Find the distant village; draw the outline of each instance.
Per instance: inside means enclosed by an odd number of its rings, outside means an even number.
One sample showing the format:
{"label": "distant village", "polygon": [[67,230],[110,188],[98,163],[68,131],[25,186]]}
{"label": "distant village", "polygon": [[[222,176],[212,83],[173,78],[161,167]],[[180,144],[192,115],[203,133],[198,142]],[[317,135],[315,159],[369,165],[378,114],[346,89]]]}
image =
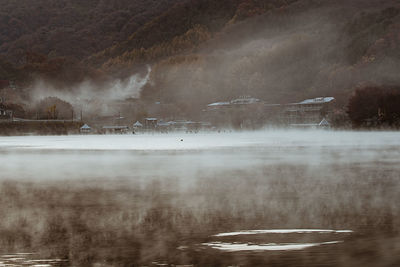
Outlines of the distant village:
{"label": "distant village", "polygon": [[[55,104],[46,108],[50,115],[46,118],[21,118],[15,115],[14,111],[7,103],[6,96],[15,90],[15,83],[6,81],[0,81],[1,88],[0,101],[0,123],[13,127],[17,125],[20,130],[29,132],[29,128],[37,124],[48,126],[55,123],[62,124],[67,133],[96,134],[115,134],[153,132],[167,133],[175,131],[195,133],[201,131],[219,131],[227,129],[244,130],[252,130],[264,127],[317,128],[330,128],[335,104],[335,97],[320,97],[302,100],[294,103],[278,104],[268,103],[262,100],[248,96],[243,96],[236,99],[210,103],[201,110],[199,120],[193,120],[184,118],[176,119],[165,119],[163,110],[168,106],[159,102],[152,103],[149,108],[149,114],[153,115],[134,120],[129,116],[120,112],[115,116],[101,116],[84,118],[82,111],[75,114],[72,109],[70,118],[59,118],[55,115],[57,107]],[[130,101],[122,101],[112,104],[116,106],[135,106],[138,101],[134,99]]]}
{"label": "distant village", "polygon": [[[122,116],[118,116],[108,120],[108,124],[103,120],[92,121],[92,124],[84,124],[81,128],[81,133],[128,133],[155,132],[166,133],[176,131],[181,131],[195,133],[201,131],[220,131],[226,129],[247,130],[251,129],[253,130],[268,126],[280,127],[303,128],[331,128],[330,119],[334,111],[335,97],[320,97],[311,99],[307,99],[296,103],[278,104],[269,104],[259,99],[248,96],[244,96],[237,99],[221,102],[209,103],[201,112],[201,119],[197,121],[183,119],[175,120],[166,120],[161,117],[147,117],[139,120],[124,124],[127,120]],[[163,105],[158,102],[153,105]]]}

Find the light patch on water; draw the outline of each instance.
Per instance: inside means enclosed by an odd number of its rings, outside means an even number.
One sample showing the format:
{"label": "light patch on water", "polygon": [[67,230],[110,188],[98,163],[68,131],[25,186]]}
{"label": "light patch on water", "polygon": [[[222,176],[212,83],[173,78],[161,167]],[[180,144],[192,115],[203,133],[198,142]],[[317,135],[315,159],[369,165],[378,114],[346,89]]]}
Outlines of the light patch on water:
{"label": "light patch on water", "polygon": [[14,254],[10,254],[0,255],[0,267],[5,266],[21,266],[42,267],[52,267],[59,266],[61,262],[66,262],[69,260],[57,259],[32,259],[33,255],[35,255],[35,253],[16,253]]}
{"label": "light patch on water", "polygon": [[237,243],[227,243],[219,242],[203,243],[203,245],[216,249],[229,252],[252,251],[282,251],[301,250],[312,247],[323,245],[336,244],[344,241],[328,241],[330,242],[312,243],[290,243],[278,244],[274,243],[264,244]]}
{"label": "light patch on water", "polygon": [[220,237],[232,236],[243,235],[266,234],[282,234],[301,233],[299,234],[308,233],[351,233],[354,231],[350,230],[333,230],[327,229],[329,230],[323,229],[271,229],[267,230],[252,230],[238,231],[234,232],[220,233],[213,236]]}
{"label": "light patch on water", "polygon": [[16,257],[7,257],[6,259],[10,261],[20,261],[25,259],[26,258]]}

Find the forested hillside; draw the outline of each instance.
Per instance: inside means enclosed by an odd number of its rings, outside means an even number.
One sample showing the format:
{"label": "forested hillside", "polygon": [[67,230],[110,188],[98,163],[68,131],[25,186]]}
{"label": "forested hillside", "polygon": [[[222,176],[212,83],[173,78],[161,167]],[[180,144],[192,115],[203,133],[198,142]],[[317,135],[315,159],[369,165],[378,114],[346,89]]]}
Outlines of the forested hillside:
{"label": "forested hillside", "polygon": [[154,18],[158,16],[179,0],[117,0],[113,1],[95,0],[80,1],[76,0],[37,0],[33,1],[27,0],[2,0],[0,7],[0,53],[14,63],[23,63],[25,51],[30,51],[54,57],[66,56],[80,60],[92,54],[111,46],[116,43],[125,39]]}
{"label": "forested hillside", "polygon": [[57,90],[70,90],[86,80],[98,83],[116,78],[124,79],[151,66],[150,80],[142,90],[142,98],[147,101],[160,101],[164,103],[200,110],[206,103],[234,98],[243,95],[251,95],[272,103],[294,101],[322,95],[333,95],[343,106],[357,86],[368,84],[379,86],[397,86],[400,82],[400,3],[395,0],[382,1],[344,0],[333,1],[317,0],[191,0],[135,1],[119,0],[110,2],[101,0],[81,1],[66,0],[54,2],[49,0],[27,1],[4,0],[0,10],[0,79],[15,79],[25,86],[40,78],[51,83]]}
{"label": "forested hillside", "polygon": [[282,1],[278,0],[262,1],[224,0],[219,1],[207,0],[189,0],[175,5],[166,12],[143,27],[132,35],[126,40],[94,56],[90,60],[94,63],[102,63],[107,62],[107,66],[114,65],[121,62],[150,61],[189,49],[195,48],[198,44],[207,40],[210,38],[210,34],[218,32],[229,23],[233,23],[244,18],[263,13],[269,10],[295,1],[296,0]]}
{"label": "forested hillside", "polygon": [[371,1],[367,4],[363,1],[308,1],[302,0],[270,10],[264,14],[250,18],[228,25],[193,52],[169,57],[158,62],[154,66],[150,83],[142,93],[142,97],[170,102],[195,103],[201,106],[213,101],[221,101],[243,95],[249,95],[260,98],[271,103],[284,103],[322,95],[331,95],[337,98],[339,105],[345,106],[349,97],[357,86],[368,84],[393,86],[400,83],[398,73],[400,69],[400,7],[397,1],[387,1],[383,4],[377,1]]}

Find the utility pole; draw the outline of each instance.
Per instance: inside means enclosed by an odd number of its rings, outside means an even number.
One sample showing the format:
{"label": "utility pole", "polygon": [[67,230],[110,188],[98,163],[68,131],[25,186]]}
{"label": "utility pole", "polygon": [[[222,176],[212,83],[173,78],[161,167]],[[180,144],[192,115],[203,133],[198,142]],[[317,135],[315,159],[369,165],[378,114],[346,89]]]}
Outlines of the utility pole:
{"label": "utility pole", "polygon": [[74,110],[73,109],[71,110],[72,116],[72,123],[74,120]]}

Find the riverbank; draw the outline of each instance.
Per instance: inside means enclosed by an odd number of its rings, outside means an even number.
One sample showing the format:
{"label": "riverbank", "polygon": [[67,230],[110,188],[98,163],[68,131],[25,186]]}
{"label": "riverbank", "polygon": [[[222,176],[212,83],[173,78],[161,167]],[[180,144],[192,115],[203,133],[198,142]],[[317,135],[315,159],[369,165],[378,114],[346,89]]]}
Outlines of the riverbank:
{"label": "riverbank", "polygon": [[10,136],[33,135],[57,135],[78,134],[81,126],[82,126],[82,122],[62,121],[36,121],[0,121],[0,136]]}

